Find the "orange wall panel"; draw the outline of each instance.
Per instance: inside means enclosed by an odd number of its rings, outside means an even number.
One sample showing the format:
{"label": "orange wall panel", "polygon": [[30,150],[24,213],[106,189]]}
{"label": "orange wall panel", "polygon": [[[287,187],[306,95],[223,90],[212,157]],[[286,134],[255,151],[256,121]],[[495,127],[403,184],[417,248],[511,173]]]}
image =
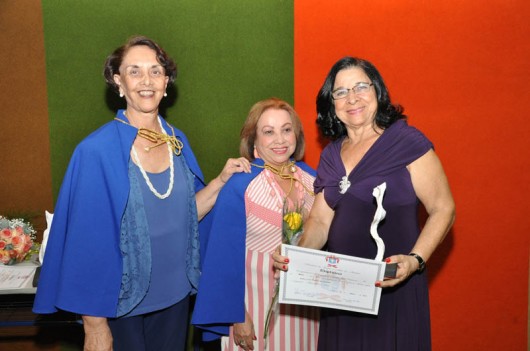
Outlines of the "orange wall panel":
{"label": "orange wall panel", "polygon": [[530,2],[524,1],[390,1],[297,0],[295,6],[295,106],[303,120],[307,141],[306,161],[313,166],[317,165],[321,149],[316,126],[315,98],[319,88],[333,63],[345,55],[363,57],[376,65],[384,78],[394,102],[402,104],[411,124],[419,128],[431,139],[448,175],[457,206],[457,220],[451,232],[429,262],[433,350],[525,350],[527,345],[528,297],[528,257],[530,222],[524,212],[530,193],[528,184],[530,168],[528,149],[530,95],[527,86],[530,75],[529,17]]}

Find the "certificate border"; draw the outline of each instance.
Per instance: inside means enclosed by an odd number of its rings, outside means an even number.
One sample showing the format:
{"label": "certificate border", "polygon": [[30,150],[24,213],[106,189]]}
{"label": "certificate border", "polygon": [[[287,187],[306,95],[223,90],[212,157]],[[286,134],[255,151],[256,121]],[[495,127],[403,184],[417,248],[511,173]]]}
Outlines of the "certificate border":
{"label": "certificate border", "polygon": [[[381,288],[374,287],[376,292],[371,303],[371,308],[366,308],[336,303],[319,302],[317,303],[310,300],[287,298],[285,291],[288,283],[285,277],[280,285],[281,303],[290,304],[299,304],[345,310],[376,315],[378,314],[379,305],[381,294]],[[377,266],[377,276],[381,276],[384,275],[384,263],[368,259],[345,255],[335,253],[304,248],[300,248],[295,246],[287,245],[282,245],[285,250],[285,256],[289,256],[289,251],[296,251],[321,257],[325,255],[332,255],[346,261]],[[288,274],[285,272],[281,272],[281,274]]]}

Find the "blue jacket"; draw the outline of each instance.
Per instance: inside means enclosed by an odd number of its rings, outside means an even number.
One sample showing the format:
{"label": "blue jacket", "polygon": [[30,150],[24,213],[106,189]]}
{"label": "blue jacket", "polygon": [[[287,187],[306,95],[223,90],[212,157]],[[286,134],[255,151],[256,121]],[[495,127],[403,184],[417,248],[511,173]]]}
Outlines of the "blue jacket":
{"label": "blue jacket", "polygon": [[[59,309],[85,315],[108,317],[115,317],[128,311],[118,312],[118,304],[122,286],[123,273],[131,268],[124,267],[120,244],[120,237],[124,223],[130,226],[134,218],[127,218],[125,213],[129,197],[136,198],[129,179],[129,171],[130,151],[137,134],[137,128],[117,121],[111,121],[101,127],[86,138],[76,147],[67,170],[57,201],[52,225],[46,249],[45,257],[39,280],[33,311],[37,313],[53,313]],[[194,289],[198,288],[199,268],[199,245],[197,220],[191,222],[187,262],[188,277]],[[180,130],[175,129],[175,134],[184,144],[182,151],[186,163],[194,176],[194,187],[196,192],[204,187],[203,176],[186,137]],[[190,215],[196,214],[196,205],[194,201],[190,206]],[[172,131],[168,124],[163,120],[164,129],[171,136]],[[143,247],[142,255],[150,256],[150,247]],[[117,114],[117,118],[127,121],[122,109]],[[134,296],[135,301],[144,296]]]}
{"label": "blue jacket", "polygon": [[[245,191],[250,183],[263,169],[253,166],[251,172],[234,174],[220,192],[215,205],[211,213],[212,221],[207,250],[203,255],[204,259],[203,270],[192,319],[192,324],[204,329],[203,340],[209,341],[228,334],[230,325],[245,321],[245,255],[246,233]],[[295,164],[309,174],[315,176],[315,171],[302,161]],[[256,159],[252,163],[262,166],[264,160]]]}

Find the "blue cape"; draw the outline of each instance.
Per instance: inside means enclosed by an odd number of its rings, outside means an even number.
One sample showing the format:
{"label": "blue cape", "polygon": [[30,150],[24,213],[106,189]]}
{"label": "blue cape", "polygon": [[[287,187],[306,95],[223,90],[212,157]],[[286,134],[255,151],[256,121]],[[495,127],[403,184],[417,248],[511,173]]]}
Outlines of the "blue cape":
{"label": "blue cape", "polygon": [[[122,274],[122,259],[120,249],[120,225],[127,203],[130,186],[128,175],[128,166],[131,148],[138,131],[135,127],[116,121],[111,121],[101,127],[86,138],[76,147],[64,178],[55,208],[54,216],[46,249],[46,253],[39,280],[33,311],[37,313],[52,313],[60,309],[84,315],[107,317],[116,317]],[[194,184],[196,191],[204,187],[203,176],[187,139],[181,131],[174,127],[175,134],[184,144],[182,151],[187,164],[195,177]],[[170,136],[172,131],[168,124],[162,119],[163,127]],[[121,109],[116,116],[122,120],[127,121]]]}
{"label": "blue cape", "polygon": [[[245,316],[245,254],[246,232],[246,216],[244,195],[249,183],[264,169],[252,166],[251,173],[242,173],[234,174],[220,192],[215,205],[211,213],[211,227],[207,249],[203,256],[204,260],[203,269],[191,324],[204,329],[203,338],[206,342],[228,334],[230,325],[234,323],[244,322]],[[315,171],[303,162],[297,162],[296,166],[315,177]],[[260,159],[256,159],[252,163],[262,166],[264,162]]]}

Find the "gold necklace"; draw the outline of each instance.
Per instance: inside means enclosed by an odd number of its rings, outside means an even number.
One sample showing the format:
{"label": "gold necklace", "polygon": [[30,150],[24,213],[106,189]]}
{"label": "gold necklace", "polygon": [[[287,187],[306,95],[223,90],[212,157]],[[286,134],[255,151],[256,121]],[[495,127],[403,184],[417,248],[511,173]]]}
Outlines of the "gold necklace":
{"label": "gold necklace", "polygon": [[[315,196],[314,192],[309,189],[304,183],[293,175],[297,169],[294,161],[290,161],[289,163],[282,165],[280,169],[278,169],[266,163],[262,166],[251,162],[251,165],[268,170],[274,174],[278,175],[282,179],[290,179],[290,186],[289,190],[285,196],[288,197],[293,188],[293,184],[296,180],[301,184],[306,192],[312,196]],[[286,168],[290,173],[283,173]]]}
{"label": "gold necklace", "polygon": [[[151,149],[167,143],[175,155],[179,156],[184,146],[180,140],[176,138],[174,130],[172,126],[168,124],[172,131],[172,137],[164,133],[159,133],[155,131],[145,128],[139,128],[137,135],[156,144],[153,146],[147,146],[143,148],[147,153]],[[113,119],[127,125],[132,126],[131,124],[116,117]],[[159,121],[162,131],[164,130],[160,121],[160,116]],[[123,114],[127,117],[126,113]]]}

